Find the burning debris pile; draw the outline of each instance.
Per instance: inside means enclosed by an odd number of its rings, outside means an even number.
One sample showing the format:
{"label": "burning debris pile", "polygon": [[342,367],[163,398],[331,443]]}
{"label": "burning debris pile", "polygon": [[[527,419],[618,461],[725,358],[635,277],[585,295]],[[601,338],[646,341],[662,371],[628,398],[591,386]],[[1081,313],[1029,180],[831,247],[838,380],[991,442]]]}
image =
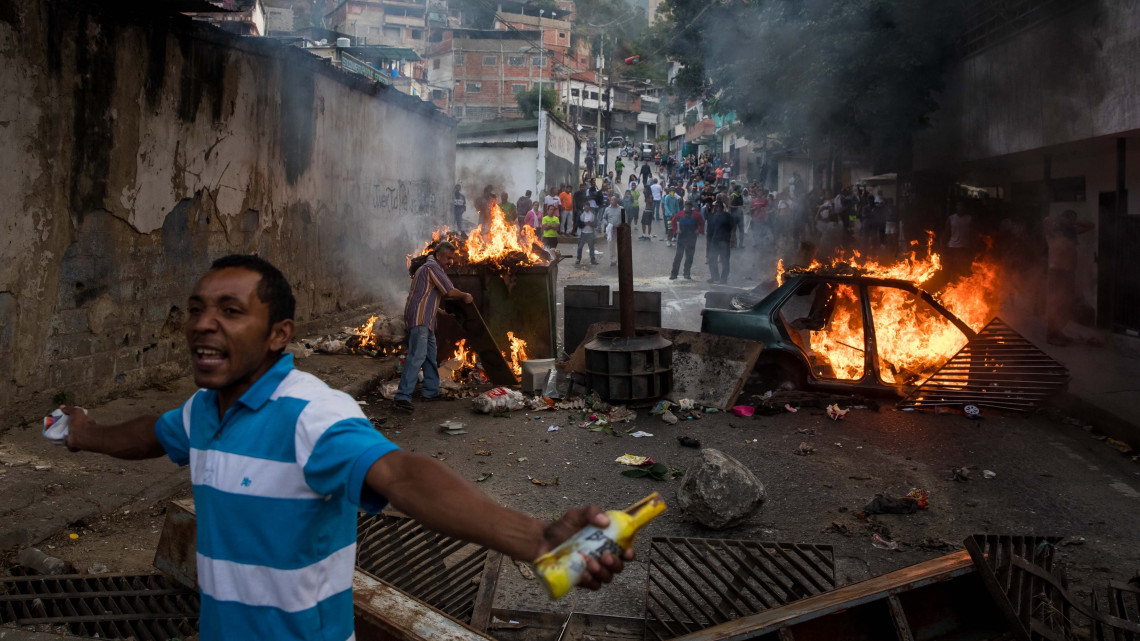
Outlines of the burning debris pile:
{"label": "burning debris pile", "polygon": [[[450,379],[456,383],[474,385],[489,384],[490,380],[483,368],[474,350],[468,348],[466,339],[462,339],[456,344],[456,349],[451,358],[440,364],[441,376],[450,371]],[[514,336],[514,332],[508,332],[507,337],[510,348],[501,352],[517,379],[522,373],[522,362],[529,359],[526,349],[526,341]]]}
{"label": "burning debris pile", "polygon": [[[534,228],[525,225],[520,226],[508,221],[496,203],[491,210],[491,219],[487,230],[480,225],[466,235],[446,227],[436,230],[421,252],[426,255],[438,241],[447,240],[458,248],[456,259],[458,267],[482,267],[505,273],[519,267],[550,264],[550,256],[543,247]],[[413,256],[408,256],[409,264]]]}
{"label": "burning debris pile", "polygon": [[[869,285],[867,289],[880,363],[880,376],[884,382],[912,385],[923,382],[966,344],[968,337],[949,320],[921,298],[898,288]],[[864,375],[864,335],[862,305],[856,285],[837,284],[831,287],[826,305],[831,311],[830,319],[821,327],[796,327],[810,330],[810,350],[812,358],[842,380],[856,380]],[[806,267],[798,266],[785,270],[782,260],[777,265],[777,283],[783,284],[786,275],[807,273],[905,280],[921,288],[938,281],[943,269],[941,256],[934,251],[934,233],[929,232],[924,252],[920,253],[918,241],[912,241],[913,250],[903,259],[893,263],[880,263],[854,252],[848,257],[842,254],[827,265],[814,260]],[[994,316],[999,282],[996,265],[983,256],[974,262],[969,273],[954,278],[941,287],[928,293],[976,333]]]}
{"label": "burning debris pile", "polygon": [[313,337],[300,340],[298,349],[307,349],[317,353],[332,354],[364,355],[370,357],[397,356],[406,352],[406,347],[403,343],[406,338],[406,325],[402,317],[391,317],[380,314],[371,316],[361,327],[351,328],[347,327],[335,334]]}

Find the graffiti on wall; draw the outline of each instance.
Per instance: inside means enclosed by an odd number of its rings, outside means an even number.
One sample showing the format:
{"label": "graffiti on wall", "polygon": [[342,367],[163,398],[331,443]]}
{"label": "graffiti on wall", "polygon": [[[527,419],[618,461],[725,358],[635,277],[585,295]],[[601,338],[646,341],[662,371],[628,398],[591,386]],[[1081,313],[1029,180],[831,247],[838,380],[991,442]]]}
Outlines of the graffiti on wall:
{"label": "graffiti on wall", "polygon": [[415,181],[383,181],[372,184],[370,192],[370,203],[376,209],[386,211],[436,214],[439,186],[435,180],[427,179]]}

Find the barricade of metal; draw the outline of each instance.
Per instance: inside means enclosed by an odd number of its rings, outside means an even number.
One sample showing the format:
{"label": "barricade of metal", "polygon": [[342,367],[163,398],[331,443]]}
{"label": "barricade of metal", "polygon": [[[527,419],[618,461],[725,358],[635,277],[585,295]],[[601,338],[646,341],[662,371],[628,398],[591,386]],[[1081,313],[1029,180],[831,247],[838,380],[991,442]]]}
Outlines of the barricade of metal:
{"label": "barricade of metal", "polygon": [[966,540],[965,544],[991,596],[998,605],[1013,630],[1025,641],[1067,641],[1071,639],[1094,639],[1098,641],[1133,641],[1140,637],[1140,589],[1126,584],[1114,583],[1109,585],[1106,613],[1095,592],[1089,604],[1076,599],[1069,591],[1065,578],[1055,566],[1056,550],[1060,537],[975,535]]}
{"label": "barricade of metal", "polygon": [[99,575],[17,576],[0,578],[0,624],[57,628],[64,627],[73,635],[106,639],[136,639],[140,641],[164,641],[196,634],[200,603],[198,593],[182,586],[162,575],[103,574]]}
{"label": "barricade of metal", "polygon": [[996,317],[934,374],[898,404],[904,408],[962,407],[967,405],[1025,412],[1031,411],[1066,385],[1069,379],[1068,369],[1053,359]]}
{"label": "barricade of metal", "polygon": [[485,629],[488,622],[502,556],[483,547],[432,532],[413,519],[385,514],[360,516],[358,522],[357,567],[458,620],[469,624],[476,629]]}
{"label": "barricade of metal", "polygon": [[645,625],[645,639],[659,641],[691,633],[835,589],[833,546],[796,543],[678,537],[654,537],[651,542],[648,568]]}

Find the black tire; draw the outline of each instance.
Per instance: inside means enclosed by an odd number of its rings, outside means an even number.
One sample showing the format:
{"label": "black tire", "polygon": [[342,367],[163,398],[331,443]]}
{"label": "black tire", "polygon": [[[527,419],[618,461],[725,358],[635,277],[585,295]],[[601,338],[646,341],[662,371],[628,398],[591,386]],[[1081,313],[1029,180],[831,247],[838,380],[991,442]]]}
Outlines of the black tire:
{"label": "black tire", "polygon": [[759,384],[764,391],[773,390],[801,390],[806,389],[807,379],[807,370],[803,365],[796,363],[790,359],[779,359],[759,362],[754,370]]}

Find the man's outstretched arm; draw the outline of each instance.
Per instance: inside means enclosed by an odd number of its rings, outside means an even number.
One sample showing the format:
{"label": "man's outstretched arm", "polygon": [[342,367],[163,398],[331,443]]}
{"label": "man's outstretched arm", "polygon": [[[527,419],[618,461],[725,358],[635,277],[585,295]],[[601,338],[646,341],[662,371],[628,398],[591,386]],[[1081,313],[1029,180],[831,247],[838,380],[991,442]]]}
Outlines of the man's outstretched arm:
{"label": "man's outstretched arm", "polygon": [[[386,454],[373,464],[365,478],[368,487],[386,497],[392,505],[437,532],[479,544],[501,552],[517,560],[529,562],[549,551],[588,524],[606,528],[610,520],[598,506],[575,507],[554,523],[545,523],[533,517],[501,506],[449,468],[433,459],[398,450]],[[583,588],[596,589],[623,569],[623,560],[633,559],[632,550],[619,558],[607,553],[600,562],[591,560],[580,583]]]}
{"label": "man's outstretched arm", "polygon": [[69,406],[64,406],[60,409],[69,416],[67,446],[70,451],[86,451],[104,454],[123,459],[135,460],[161,457],[167,453],[156,436],[155,426],[159,416],[142,416],[117,425],[99,425],[82,411]]}

